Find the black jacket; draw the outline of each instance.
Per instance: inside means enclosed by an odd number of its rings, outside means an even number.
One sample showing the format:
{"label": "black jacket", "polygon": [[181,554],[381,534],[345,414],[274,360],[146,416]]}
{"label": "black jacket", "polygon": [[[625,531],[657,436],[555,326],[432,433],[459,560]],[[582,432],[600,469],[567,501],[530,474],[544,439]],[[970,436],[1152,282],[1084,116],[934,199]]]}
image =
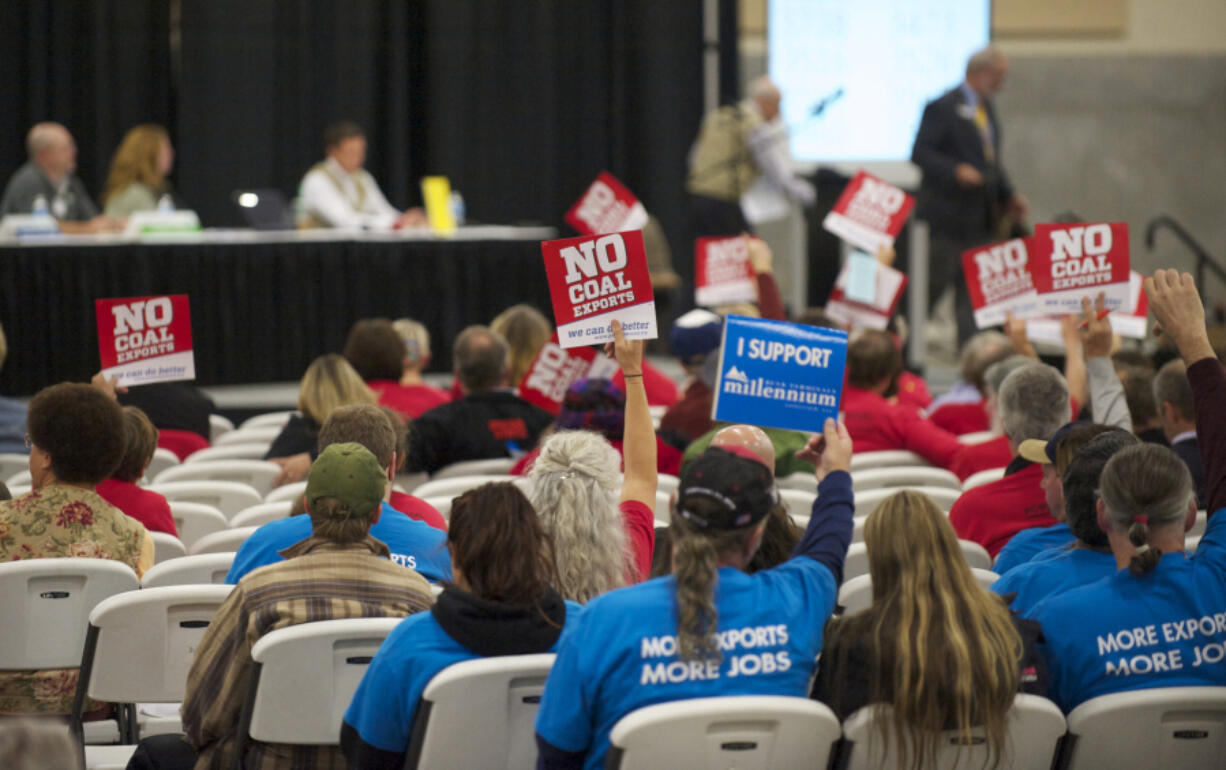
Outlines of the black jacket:
{"label": "black jacket", "polygon": [[507,457],[515,450],[528,451],[535,446],[540,434],[553,420],[552,415],[507,391],[489,391],[469,395],[457,401],[431,409],[412,422],[409,429],[408,471],[433,473],[450,464],[461,461]]}

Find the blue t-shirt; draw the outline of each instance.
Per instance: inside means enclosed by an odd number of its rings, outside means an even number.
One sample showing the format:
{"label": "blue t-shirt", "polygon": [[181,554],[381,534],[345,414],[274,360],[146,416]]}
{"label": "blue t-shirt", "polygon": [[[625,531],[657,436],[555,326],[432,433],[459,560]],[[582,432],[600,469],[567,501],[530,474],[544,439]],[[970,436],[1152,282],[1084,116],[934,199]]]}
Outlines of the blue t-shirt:
{"label": "blue t-shirt", "polygon": [[558,657],[548,678],[536,724],[537,734],[553,746],[567,752],[587,751],[584,768],[603,768],[613,724],[633,710],[652,704],[690,698],[745,694],[805,696],[822,640],[823,625],[833,610],[837,589],[832,570],[812,558],[799,556],[771,569],[748,575],[732,567],[720,568],[715,592],[721,662],[686,662],[677,658],[676,578],[667,576],[605,594],[588,602],[577,623],[564,631]]}
{"label": "blue t-shirt", "polygon": [[1017,594],[1010,604],[1012,611],[1024,616],[1046,597],[1084,586],[1115,574],[1117,570],[1115,558],[1111,552],[1100,552],[1082,548],[1073,548],[1047,559],[1037,559],[1021,564],[1006,573],[991,586],[992,591],[1002,596],[1011,593]]}
{"label": "blue t-shirt", "polygon": [[[379,521],[370,529],[370,535],[388,546],[393,562],[414,570],[430,581],[436,582],[451,579],[450,557],[446,546],[446,533],[421,522],[412,519],[383,502]],[[310,517],[304,514],[272,522],[259,527],[240,547],[225,580],[229,584],[236,584],[244,576],[256,568],[281,561],[280,551],[310,536],[312,532]]]}
{"label": "blue t-shirt", "polygon": [[[364,676],[344,716],[344,722],[356,730],[364,742],[382,750],[399,754],[407,750],[417,706],[428,683],[437,674],[450,665],[483,657],[454,640],[442,627],[431,612],[422,612],[411,616],[400,622],[383,643]],[[573,626],[581,611],[580,604],[567,600],[564,631]],[[559,635],[559,640],[547,652],[556,652],[561,639]]]}
{"label": "blue t-shirt", "polygon": [[1041,649],[1048,663],[1050,675],[1049,696],[1067,713],[1086,700],[1107,694],[1158,687],[1223,685],[1226,681],[1226,515],[1220,511],[1211,518],[1195,555],[1189,558],[1181,551],[1164,554],[1151,574],[1134,578],[1126,568],[1094,584],[1049,597],[1035,606],[1028,616],[1040,621],[1046,642]]}
{"label": "blue t-shirt", "polygon": [[1017,566],[1035,559],[1042,553],[1054,548],[1059,550],[1047,555],[1050,557],[1074,544],[1075,538],[1067,521],[1050,526],[1025,529],[1014,535],[998,554],[992,568],[997,574],[1004,575]]}

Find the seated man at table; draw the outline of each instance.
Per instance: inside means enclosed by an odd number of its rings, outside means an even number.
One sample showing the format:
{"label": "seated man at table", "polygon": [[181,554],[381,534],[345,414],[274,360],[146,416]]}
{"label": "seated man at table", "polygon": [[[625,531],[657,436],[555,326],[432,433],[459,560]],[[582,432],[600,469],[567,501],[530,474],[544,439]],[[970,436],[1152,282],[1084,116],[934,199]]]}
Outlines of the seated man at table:
{"label": "seated man at table", "polygon": [[366,156],[366,140],[363,130],[350,120],[328,126],[324,135],[326,159],[312,167],[304,177],[299,187],[299,201],[303,212],[298,226],[308,228],[330,227],[381,230],[424,225],[425,216],[419,207],[401,213],[387,201],[374,178],[364,167]]}
{"label": "seated man at table", "polygon": [[62,231],[66,233],[87,233],[111,231],[121,229],[118,222],[100,213],[80,179],[75,176],[77,149],[74,139],[65,127],[57,123],[46,122],[33,125],[27,136],[26,144],[29,160],[10,179],[0,200],[0,216],[11,214],[29,214],[42,207],[58,221]]}
{"label": "seated man at table", "polygon": [[544,429],[554,421],[550,414],[516,396],[509,386],[509,347],[502,336],[483,326],[469,326],[455,340],[453,356],[456,376],[463,394],[461,399],[429,410],[412,423],[410,430],[408,471],[434,473],[445,466],[462,461],[517,456],[532,449]]}

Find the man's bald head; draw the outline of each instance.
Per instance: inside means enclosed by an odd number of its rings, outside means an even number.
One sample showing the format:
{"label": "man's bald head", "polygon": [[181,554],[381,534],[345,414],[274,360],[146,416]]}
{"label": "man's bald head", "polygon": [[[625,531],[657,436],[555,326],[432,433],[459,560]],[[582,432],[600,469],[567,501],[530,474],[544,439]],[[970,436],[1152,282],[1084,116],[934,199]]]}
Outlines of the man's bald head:
{"label": "man's bald head", "polygon": [[761,428],[750,425],[739,424],[726,427],[716,432],[711,441],[710,446],[721,447],[740,447],[749,451],[771,470],[773,476],[775,465],[775,451],[771,440]]}
{"label": "man's bald head", "polygon": [[749,95],[758,105],[764,119],[771,122],[778,115],[781,101],[781,93],[778,87],[769,77],[764,75],[754,80],[751,84],[749,91]]}
{"label": "man's bald head", "polygon": [[26,143],[28,155],[33,162],[42,169],[45,175],[54,182],[73,171],[76,165],[76,147],[72,136],[63,125],[53,122],[42,122],[32,127],[27,135]]}

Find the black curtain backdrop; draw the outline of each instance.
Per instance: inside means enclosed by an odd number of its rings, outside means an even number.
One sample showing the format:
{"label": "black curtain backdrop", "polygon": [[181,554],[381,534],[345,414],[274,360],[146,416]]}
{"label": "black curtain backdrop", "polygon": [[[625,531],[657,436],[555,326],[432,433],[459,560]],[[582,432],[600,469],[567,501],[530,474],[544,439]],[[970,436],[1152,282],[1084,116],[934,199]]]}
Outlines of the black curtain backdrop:
{"label": "black curtain backdrop", "polygon": [[175,116],[169,38],[169,4],[164,0],[92,0],[88,2],[46,2],[42,0],[5,0],[0,15],[0,62],[4,62],[4,84],[0,89],[0,177],[4,182],[26,160],[25,137],[32,124],[49,120],[64,123],[74,135],[79,149],[77,172],[96,201],[100,195],[113,151],[129,128],[141,122],[156,122],[175,130]]}

